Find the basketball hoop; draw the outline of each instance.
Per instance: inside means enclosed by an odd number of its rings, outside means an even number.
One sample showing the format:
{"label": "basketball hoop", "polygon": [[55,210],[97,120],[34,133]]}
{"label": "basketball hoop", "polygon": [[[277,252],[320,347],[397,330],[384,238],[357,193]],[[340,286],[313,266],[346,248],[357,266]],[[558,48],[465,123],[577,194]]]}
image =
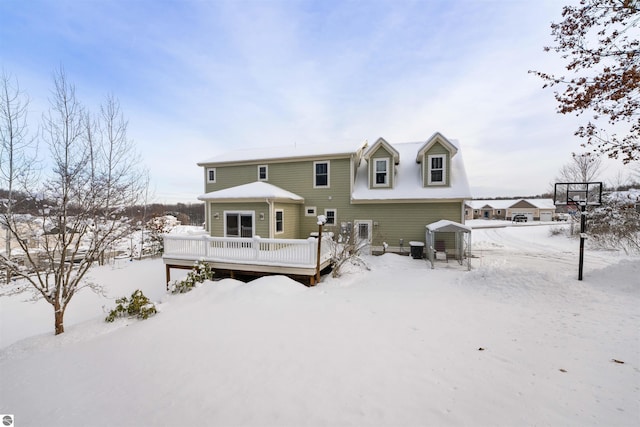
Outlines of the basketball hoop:
{"label": "basketball hoop", "polygon": [[579,266],[579,273],[578,280],[582,280],[583,274],[584,246],[584,241],[587,237],[586,232],[586,210],[587,206],[600,206],[602,201],[602,182],[571,182],[567,183],[556,183],[554,189],[554,206],[566,206],[567,210],[578,211],[578,206],[580,207],[581,215],[580,243]]}

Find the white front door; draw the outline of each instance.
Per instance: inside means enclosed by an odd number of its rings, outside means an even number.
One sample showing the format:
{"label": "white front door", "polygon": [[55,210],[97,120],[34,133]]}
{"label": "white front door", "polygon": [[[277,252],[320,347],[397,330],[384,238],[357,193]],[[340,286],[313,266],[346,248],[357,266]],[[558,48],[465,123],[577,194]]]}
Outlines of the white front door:
{"label": "white front door", "polygon": [[362,247],[361,254],[371,254],[372,233],[372,220],[354,220],[355,229],[355,233],[356,243],[358,247]]}

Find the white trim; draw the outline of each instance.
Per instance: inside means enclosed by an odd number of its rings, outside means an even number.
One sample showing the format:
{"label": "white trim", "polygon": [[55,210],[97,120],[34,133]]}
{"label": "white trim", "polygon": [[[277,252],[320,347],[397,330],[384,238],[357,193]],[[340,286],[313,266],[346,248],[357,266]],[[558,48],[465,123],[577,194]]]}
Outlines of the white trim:
{"label": "white trim", "polygon": [[[315,206],[305,206],[305,216],[313,217],[317,216],[316,215],[317,210]],[[311,211],[312,209],[312,212],[308,212]]]}
{"label": "white trim", "polygon": [[[313,188],[330,188],[330,161],[328,160],[324,160],[320,161],[314,161],[313,164],[313,172],[312,170],[313,176]],[[326,164],[327,166],[327,185],[316,185],[316,165],[318,164]]]}
{"label": "white trim", "polygon": [[[275,209],[274,216],[274,230],[275,234],[281,234],[285,232],[285,228],[284,211],[283,209]],[[277,216],[278,218],[278,213],[282,213],[282,230],[278,231],[278,221]]]}
{"label": "white trim", "polygon": [[[390,163],[389,158],[373,158],[373,172],[372,181],[373,179],[372,187],[390,187]],[[377,183],[377,162],[384,162],[385,166],[385,179],[383,183]]]}
{"label": "white trim", "polygon": [[[206,177],[206,182],[209,183],[216,183],[217,177],[217,171],[215,167],[209,167],[205,169]],[[213,180],[210,179],[210,171],[212,171],[214,176],[213,175]]]}
{"label": "white trim", "polygon": [[[330,225],[333,225],[334,226],[338,224],[337,217],[337,209],[333,208],[329,208],[324,210],[324,214],[327,219],[327,221],[326,225],[332,226]],[[329,218],[328,212],[333,212],[334,214],[334,220],[333,224],[331,224],[328,222]]]}
{"label": "white trim", "polygon": [[[268,181],[268,165],[258,165],[257,170],[257,177],[258,181]],[[260,173],[261,168],[264,168],[265,170],[265,177],[263,178],[261,178]]]}
{"label": "white trim", "polygon": [[[429,185],[447,185],[447,158],[446,154],[435,154],[431,155],[428,155],[427,164],[427,181]],[[432,159],[436,159],[434,158],[438,158],[442,159],[442,181],[432,181],[432,173],[431,175],[432,169]],[[440,170],[439,168],[435,170]]]}

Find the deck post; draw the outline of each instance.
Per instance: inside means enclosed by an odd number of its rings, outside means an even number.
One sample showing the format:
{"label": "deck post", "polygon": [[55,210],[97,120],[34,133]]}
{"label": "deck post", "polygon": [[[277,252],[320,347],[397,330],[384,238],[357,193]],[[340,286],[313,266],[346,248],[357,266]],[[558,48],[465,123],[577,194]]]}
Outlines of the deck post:
{"label": "deck post", "polygon": [[320,282],[320,268],[321,250],[322,234],[323,226],[327,220],[324,215],[319,215],[317,223],[319,227],[318,237],[317,244],[317,255],[316,272],[316,276],[314,285]]}
{"label": "deck post", "polygon": [[169,264],[165,264],[166,285],[166,287],[167,292],[169,288],[170,276],[170,266]]}

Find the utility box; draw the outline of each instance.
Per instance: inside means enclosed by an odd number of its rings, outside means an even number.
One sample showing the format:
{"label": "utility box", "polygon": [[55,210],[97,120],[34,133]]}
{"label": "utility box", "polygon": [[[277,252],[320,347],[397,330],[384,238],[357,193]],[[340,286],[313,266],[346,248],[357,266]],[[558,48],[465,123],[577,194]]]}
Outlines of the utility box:
{"label": "utility box", "polygon": [[415,241],[411,241],[409,242],[410,246],[410,253],[412,258],[415,259],[421,259],[423,258],[424,248],[424,243],[422,242]]}

